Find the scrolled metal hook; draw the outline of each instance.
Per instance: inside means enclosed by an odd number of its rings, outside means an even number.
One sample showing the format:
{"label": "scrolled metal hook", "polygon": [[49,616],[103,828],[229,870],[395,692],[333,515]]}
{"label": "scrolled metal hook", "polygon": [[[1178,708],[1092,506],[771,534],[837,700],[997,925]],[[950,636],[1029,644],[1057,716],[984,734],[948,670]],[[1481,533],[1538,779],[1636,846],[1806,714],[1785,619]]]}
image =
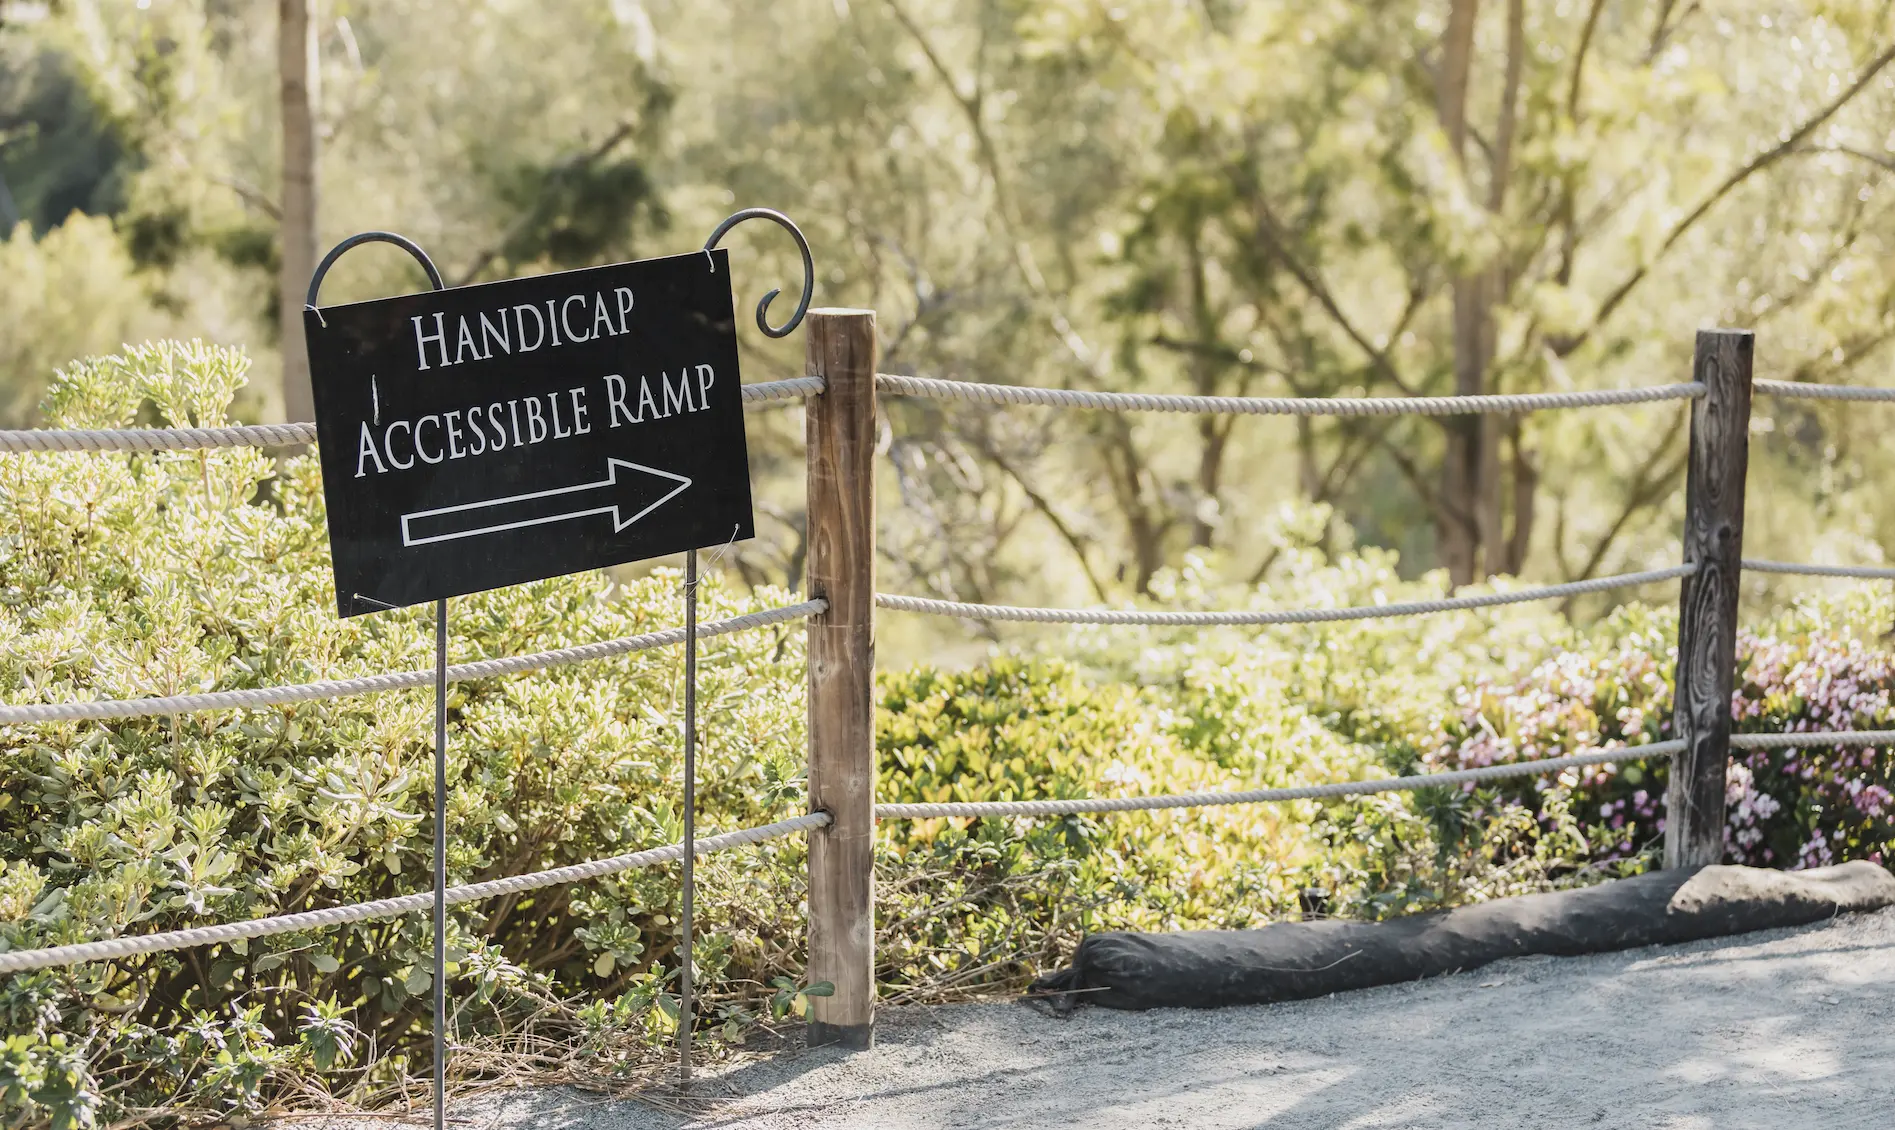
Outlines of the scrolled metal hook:
{"label": "scrolled metal hook", "polygon": [[772,338],[786,337],[800,325],[810,306],[815,282],[813,258],[808,241],[795,223],[783,213],[769,208],[749,208],[734,213],[718,225],[704,245],[704,251],[708,252],[716,247],[723,237],[738,224],[751,219],[769,219],[788,231],[798,245],[803,260],[803,284],[799,303],[787,322],[779,327],[771,327],[766,316],[770,302],[782,292],[774,288],[762,297],[756,308],[756,322],[761,332]]}
{"label": "scrolled metal hook", "polygon": [[419,262],[436,291],[446,289],[442,276],[429,256],[413,241],[399,234],[385,231],[368,231],[351,236],[340,242],[325,255],[312,274],[306,294],[305,307],[316,311],[320,287],[327,273],[342,254],[359,245],[371,242],[383,242],[395,245],[408,253]]}

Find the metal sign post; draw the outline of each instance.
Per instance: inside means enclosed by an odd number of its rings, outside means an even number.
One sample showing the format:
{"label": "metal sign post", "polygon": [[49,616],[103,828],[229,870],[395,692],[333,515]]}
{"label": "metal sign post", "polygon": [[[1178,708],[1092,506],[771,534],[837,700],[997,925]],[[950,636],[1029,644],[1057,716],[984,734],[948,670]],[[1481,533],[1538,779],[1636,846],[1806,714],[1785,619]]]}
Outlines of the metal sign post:
{"label": "metal sign post", "polygon": [[[683,782],[683,854],[681,872],[681,935],[678,1050],[680,1090],[688,1088],[691,1078],[691,1045],[694,1026],[693,977],[696,756],[697,727],[696,720],[697,610],[698,557],[696,548],[686,553],[685,584],[686,650],[685,657],[685,718]],[[802,322],[813,296],[814,274],[812,255],[807,241],[797,226],[779,211],[757,208],[737,212],[721,223],[707,240],[703,250],[708,256],[731,229],[748,219],[768,219],[786,229],[797,243],[803,262],[803,287],[797,307],[785,324],[773,328],[766,317],[769,305],[780,292],[774,289],[765,294],[756,307],[755,318],[759,330],[770,338],[785,338]],[[730,538],[734,541],[740,532],[734,527]]]}
{"label": "metal sign post", "polygon": [[446,763],[447,611],[449,601],[445,597],[436,601],[435,730],[433,871],[433,1028],[434,1120],[435,1130],[444,1130],[446,1050],[446,894],[447,880],[446,847]]}
{"label": "metal sign post", "polygon": [[[445,1130],[445,1012],[446,770],[447,598],[442,596],[435,604],[435,707],[433,877],[433,1021],[434,1129]],[[348,238],[330,251],[313,272],[305,300],[306,339],[313,319],[317,328],[327,328],[317,302],[322,281],[337,259],[350,248],[366,242],[389,242],[404,249],[420,263],[436,292],[446,289],[437,268],[417,244],[391,232],[367,232]],[[391,609],[396,606],[352,592],[353,603],[373,609]]]}
{"label": "metal sign post", "polygon": [[[682,897],[679,1014],[680,1087],[690,1081],[696,781],[697,548],[754,536],[728,256],[715,246],[730,229],[749,218],[768,218],[793,234],[803,258],[804,278],[800,302],[786,325],[772,328],[765,317],[775,289],[756,305],[756,324],[769,337],[785,337],[801,322],[814,292],[813,260],[806,240],[789,218],[769,209],[746,209],[720,223],[700,253],[447,289],[429,257],[413,242],[391,232],[358,233],[334,247],[314,271],[306,297],[305,322],[339,615],[347,617],[434,600],[436,607],[433,967],[434,1125],[444,1130],[446,1067],[446,806],[447,602],[450,597],[684,550],[686,623]],[[427,272],[433,291],[324,309],[316,306],[322,280],[343,252],[366,242],[388,242],[410,253]]]}
{"label": "metal sign post", "polygon": [[683,854],[681,862],[680,981],[678,1025],[679,1090],[688,1088],[691,1078],[691,1047],[694,1024],[693,995],[694,890],[696,775],[696,695],[698,555],[695,549],[687,552],[684,578],[686,639],[685,664],[685,706],[683,788]]}

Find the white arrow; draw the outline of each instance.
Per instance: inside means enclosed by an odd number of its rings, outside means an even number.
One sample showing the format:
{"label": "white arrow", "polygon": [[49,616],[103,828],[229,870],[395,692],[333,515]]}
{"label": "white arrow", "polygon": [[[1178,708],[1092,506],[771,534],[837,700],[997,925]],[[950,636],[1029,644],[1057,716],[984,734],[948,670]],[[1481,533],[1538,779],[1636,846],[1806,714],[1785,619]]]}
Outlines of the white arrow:
{"label": "white arrow", "polygon": [[[416,546],[605,514],[612,515],[615,533],[623,530],[693,485],[689,477],[615,458],[608,458],[607,477],[599,481],[409,513],[402,516],[403,546]],[[618,497],[602,505],[593,505],[590,499],[582,500],[576,509],[552,508],[557,512],[535,513],[512,520],[493,521],[500,515],[475,513],[510,507],[532,511],[543,508],[529,505],[537,500],[584,494],[591,492],[616,492]],[[649,484],[640,475],[652,476],[674,483],[662,496],[640,507],[638,503],[645,495],[636,488]],[[460,523],[431,521],[458,514],[468,514],[470,525],[441,532],[426,532],[428,528],[443,525],[458,527]],[[422,521],[424,534],[418,537],[412,526]]]}

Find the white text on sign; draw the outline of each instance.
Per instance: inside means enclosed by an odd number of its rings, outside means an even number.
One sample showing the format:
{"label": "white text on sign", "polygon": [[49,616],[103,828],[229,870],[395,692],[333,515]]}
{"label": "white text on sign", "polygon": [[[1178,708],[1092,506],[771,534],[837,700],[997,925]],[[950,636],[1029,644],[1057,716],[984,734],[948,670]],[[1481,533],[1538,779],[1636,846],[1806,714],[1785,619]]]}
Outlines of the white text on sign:
{"label": "white text on sign", "polygon": [[[593,430],[591,406],[597,402],[587,384],[562,391],[467,406],[463,408],[383,423],[378,415],[360,423],[356,478],[409,470],[420,464],[433,465],[588,434]],[[660,371],[656,380],[640,375],[635,394],[629,380],[618,373],[602,377],[608,429],[707,410],[717,374],[709,363],[680,368],[676,375]]]}
{"label": "white text on sign", "polygon": [[[614,288],[609,305],[604,291],[571,294],[562,299],[546,299],[542,316],[540,303],[525,303],[496,309],[491,317],[485,311],[476,313],[472,322],[467,315],[457,315],[451,328],[444,313],[434,313],[430,319],[412,315],[419,370],[430,370],[430,346],[434,351],[435,368],[491,359],[497,352],[508,355],[620,335],[629,331],[627,319],[634,306],[633,290],[623,287]],[[533,339],[527,343],[529,328]]]}

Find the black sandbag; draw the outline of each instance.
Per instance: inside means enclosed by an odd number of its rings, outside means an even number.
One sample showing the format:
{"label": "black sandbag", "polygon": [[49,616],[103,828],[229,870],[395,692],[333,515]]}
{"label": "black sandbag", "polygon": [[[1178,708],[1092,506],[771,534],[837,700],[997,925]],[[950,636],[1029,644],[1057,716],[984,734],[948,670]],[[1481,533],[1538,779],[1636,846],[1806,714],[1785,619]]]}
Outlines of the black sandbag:
{"label": "black sandbag", "polygon": [[1469,970],[1503,958],[1531,955],[1575,955],[1689,941],[1816,922],[1843,913],[1895,905],[1895,876],[1873,863],[1858,861],[1832,867],[1790,872],[1721,865],[1692,870],[1665,870],[1584,888],[1518,897],[1373,923],[1334,920],[1275,924],[1258,929],[1149,934],[1110,931],[1084,937],[1070,968],[1039,978],[1031,989],[1063,1012],[1079,1003],[1134,1010],[1167,1007],[1207,1008],[1298,999]]}

